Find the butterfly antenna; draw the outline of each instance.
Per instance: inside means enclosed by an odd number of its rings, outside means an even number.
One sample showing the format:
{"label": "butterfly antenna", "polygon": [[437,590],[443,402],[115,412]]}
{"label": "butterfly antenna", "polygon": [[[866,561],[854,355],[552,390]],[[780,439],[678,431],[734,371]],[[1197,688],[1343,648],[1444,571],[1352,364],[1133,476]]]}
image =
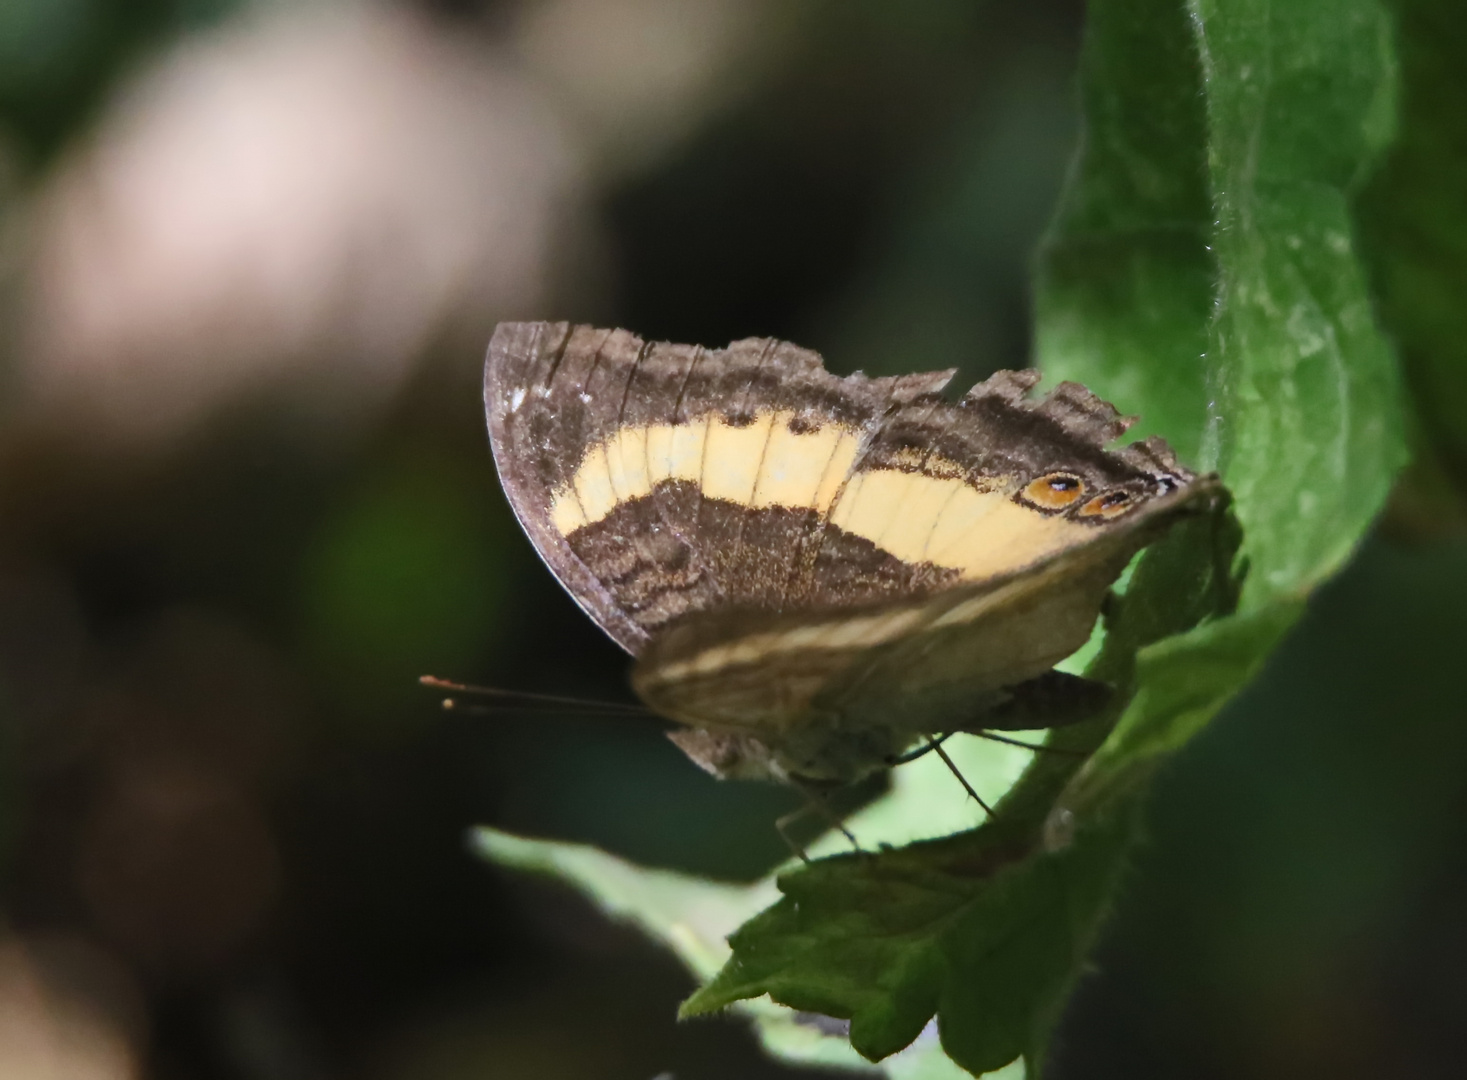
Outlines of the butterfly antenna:
{"label": "butterfly antenna", "polygon": [[987,740],[1021,748],[1036,752],[1050,753],[1079,758],[1083,758],[1089,756],[1085,752],[1043,744],[1037,744],[995,734],[986,730],[978,730],[970,733]]}
{"label": "butterfly antenna", "polygon": [[[1043,744],[1032,743],[996,734],[989,731],[980,729],[965,732],[987,740],[1028,750],[1038,753],[1049,753],[1078,758],[1090,756],[1085,752]],[[948,732],[915,749],[886,760],[887,767],[894,767],[908,763],[926,755],[957,732]]]}
{"label": "butterfly antenna", "polygon": [[[501,704],[500,709],[529,709],[539,706],[550,706],[580,711],[589,714],[647,717],[657,715],[644,706],[522,691],[516,691],[459,683],[426,674],[419,679],[420,684],[435,689],[488,698]],[[457,703],[455,698],[447,698],[444,707],[457,710],[468,708]],[[473,707],[486,713],[494,711],[491,707]]]}
{"label": "butterfly antenna", "polygon": [[[456,697],[445,697],[440,704],[444,711],[464,715],[487,717],[500,717],[510,714],[545,715],[548,707],[536,703],[492,705],[466,702]],[[624,716],[643,720],[642,714],[612,713],[602,710],[584,709],[566,706],[556,706],[553,714],[558,718],[588,717],[600,719]]]}
{"label": "butterfly antenna", "polygon": [[941,740],[932,739],[929,737],[928,745],[932,751],[936,753],[961,784],[965,790],[984,810],[991,818],[994,814],[992,808],[982,799],[957,767],[941,744]]}

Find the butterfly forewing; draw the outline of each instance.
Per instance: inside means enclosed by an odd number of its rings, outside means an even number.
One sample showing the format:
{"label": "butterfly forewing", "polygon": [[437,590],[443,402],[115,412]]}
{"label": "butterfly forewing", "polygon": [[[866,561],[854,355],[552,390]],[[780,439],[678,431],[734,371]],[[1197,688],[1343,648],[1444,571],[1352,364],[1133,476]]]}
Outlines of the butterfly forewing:
{"label": "butterfly forewing", "polygon": [[[921,574],[858,537],[855,545],[822,529],[870,432],[893,407],[941,390],[950,372],[881,379],[831,377],[813,352],[769,339],[750,339],[718,351],[643,342],[632,334],[559,324],[503,324],[495,333],[486,370],[485,400],[496,461],[511,504],[542,557],[599,624],[630,652],[637,653],[652,634],[681,615],[723,606],[783,607],[794,585],[802,602],[858,602],[922,588]],[[822,555],[834,572],[811,588],[799,581],[804,552]]]}

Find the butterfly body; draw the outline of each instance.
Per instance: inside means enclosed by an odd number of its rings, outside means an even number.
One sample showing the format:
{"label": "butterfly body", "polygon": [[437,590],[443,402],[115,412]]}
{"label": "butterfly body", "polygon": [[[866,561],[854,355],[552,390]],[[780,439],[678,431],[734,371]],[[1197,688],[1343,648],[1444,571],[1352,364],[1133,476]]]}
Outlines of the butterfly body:
{"label": "butterfly body", "polygon": [[1157,438],[1109,451],[1129,422],[1078,384],[1062,384],[1042,399],[1028,400],[1035,372],[999,372],[954,403],[941,396],[951,371],[880,378],[830,376],[817,354],[777,340],[749,339],[719,350],[644,341],[625,331],[546,323],[501,324],[486,364],[485,401],[495,459],[510,503],[541,556],[582,608],[636,659],[632,685],[650,708],[686,726],[672,737],[698,763],[718,775],[841,784],[885,765],[923,735],[941,731],[1043,726],[1028,715],[1006,718],[1003,710],[1087,639],[1109,586],[1135,552],[1215,490],[1215,480],[1187,472]]}

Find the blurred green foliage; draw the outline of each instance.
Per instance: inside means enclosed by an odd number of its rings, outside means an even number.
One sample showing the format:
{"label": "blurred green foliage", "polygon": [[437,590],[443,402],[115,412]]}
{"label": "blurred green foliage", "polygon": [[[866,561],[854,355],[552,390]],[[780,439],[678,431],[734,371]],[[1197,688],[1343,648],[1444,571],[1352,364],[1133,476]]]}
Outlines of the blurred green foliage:
{"label": "blurred green foliage", "polygon": [[306,552],[300,591],[304,646],[331,680],[330,694],[349,709],[354,727],[370,719],[386,724],[423,695],[416,678],[427,671],[464,671],[501,646],[505,628],[500,617],[512,590],[503,573],[504,520],[484,503],[482,476],[468,471],[462,462],[441,452],[408,450],[393,455],[327,512]]}
{"label": "blurred green foliage", "polygon": [[[1401,68],[1401,116],[1398,138],[1363,192],[1358,211],[1380,313],[1395,338],[1416,405],[1421,434],[1416,441],[1418,451],[1443,463],[1460,499],[1467,490],[1467,316],[1460,298],[1467,294],[1467,215],[1462,214],[1461,178],[1467,167],[1467,84],[1460,74],[1467,69],[1467,49],[1459,7],[1448,0],[1395,0],[1396,46]],[[1437,503],[1449,496],[1442,486],[1426,481],[1422,495],[1429,517],[1442,515]]]}

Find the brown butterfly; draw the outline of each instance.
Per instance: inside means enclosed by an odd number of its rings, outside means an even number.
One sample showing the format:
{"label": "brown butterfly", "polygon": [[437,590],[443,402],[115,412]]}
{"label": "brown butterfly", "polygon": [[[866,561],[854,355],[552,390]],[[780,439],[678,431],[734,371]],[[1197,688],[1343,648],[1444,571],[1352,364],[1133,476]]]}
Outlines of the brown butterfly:
{"label": "brown butterfly", "polygon": [[1158,437],[1107,450],[1132,422],[1081,385],[1064,382],[1038,400],[1026,398],[1040,376],[1034,371],[999,371],[954,403],[941,396],[952,371],[879,378],[831,376],[816,353],[773,339],[745,339],[720,350],[646,341],[626,331],[541,322],[500,324],[493,336],[485,371],[485,404],[494,457],[507,498],[540,556],[583,609],[635,659],[632,686],[652,710],[683,725],[671,738],[700,765],[719,776],[779,779],[805,786],[847,783],[893,763],[913,744],[940,732],[1048,728],[1090,714],[1104,688],[1051,670],[1087,640],[1109,588],[1135,552],[1218,492],[1217,479],[1185,470]]}

